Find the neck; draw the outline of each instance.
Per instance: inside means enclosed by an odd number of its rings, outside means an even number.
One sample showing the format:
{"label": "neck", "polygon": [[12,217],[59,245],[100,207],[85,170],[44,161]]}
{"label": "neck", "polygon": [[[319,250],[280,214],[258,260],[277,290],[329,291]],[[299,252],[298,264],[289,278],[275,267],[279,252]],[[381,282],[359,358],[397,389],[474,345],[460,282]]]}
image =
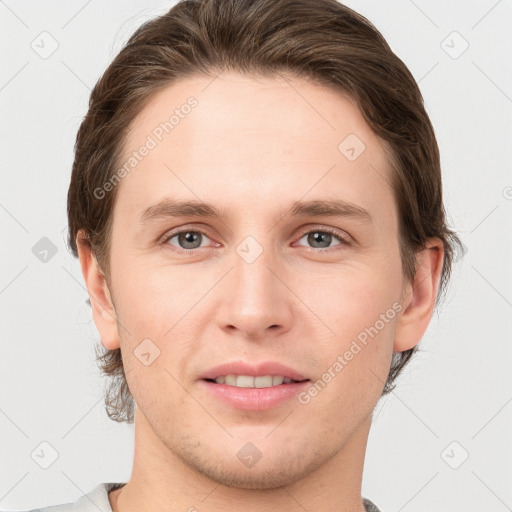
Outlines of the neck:
{"label": "neck", "polygon": [[307,510],[321,510],[327,512],[364,512],[361,496],[361,487],[364,458],[371,421],[371,414],[360,424],[340,450],[319,467],[309,469],[288,484],[273,487],[270,478],[264,488],[245,488],[230,486],[211,478],[186,462],[170,449],[157,437],[141,411],[137,407],[135,417],[135,445],[133,469],[129,483],[108,495],[113,512],[138,512],[157,508],[198,512],[275,512],[285,510],[289,512],[303,512]]}

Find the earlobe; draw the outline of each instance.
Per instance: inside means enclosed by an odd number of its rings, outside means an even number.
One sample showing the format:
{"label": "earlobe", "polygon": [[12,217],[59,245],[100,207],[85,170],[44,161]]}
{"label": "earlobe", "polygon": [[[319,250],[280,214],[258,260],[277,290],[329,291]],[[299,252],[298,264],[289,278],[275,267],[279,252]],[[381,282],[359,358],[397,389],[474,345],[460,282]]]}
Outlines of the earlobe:
{"label": "earlobe", "polygon": [[394,351],[399,352],[411,349],[419,343],[427,329],[430,322],[435,305],[440,283],[444,256],[444,247],[440,239],[435,238],[428,241],[426,248],[415,254],[418,263],[416,274],[412,282],[408,284],[402,301],[403,309],[401,314],[397,321],[395,333]]}
{"label": "earlobe", "polygon": [[109,350],[119,348],[120,341],[115,309],[105,277],[99,266],[96,258],[89,243],[86,239],[82,229],[77,233],[76,242],[83,276],[88,291],[92,309],[93,319],[100,335],[102,345]]}

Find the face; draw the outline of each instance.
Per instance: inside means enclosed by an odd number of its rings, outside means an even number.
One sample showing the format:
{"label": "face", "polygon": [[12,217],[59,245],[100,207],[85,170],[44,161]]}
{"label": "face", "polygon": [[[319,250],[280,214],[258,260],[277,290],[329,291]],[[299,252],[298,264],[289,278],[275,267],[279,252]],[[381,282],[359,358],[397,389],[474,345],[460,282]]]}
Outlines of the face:
{"label": "face", "polygon": [[[202,474],[234,486],[249,488],[277,487],[300,479],[343,451],[351,436],[365,424],[379,397],[388,374],[400,309],[407,307],[402,294],[404,285],[398,240],[398,213],[389,183],[390,173],[382,141],[372,132],[354,103],[335,91],[291,77],[249,77],[227,72],[214,79],[199,76],[171,85],[154,96],[132,125],[125,147],[125,162],[136,152],[145,154],[117,186],[111,250],[111,297],[115,307],[116,333],[101,338],[108,348],[121,347],[127,380],[148,434],[160,446],[161,459],[178,458]],[[285,382],[273,390],[239,390],[238,402],[230,385],[207,383],[203,377],[220,364],[242,361],[256,368],[260,363],[277,362],[308,380],[287,391]],[[180,208],[175,204],[194,201],[211,205],[215,211]],[[173,130],[161,126],[175,112]],[[251,466],[246,456],[262,457]],[[278,375],[285,371],[269,371],[264,374]],[[250,373],[226,370],[219,373]],[[338,206],[337,213],[325,207]]]}

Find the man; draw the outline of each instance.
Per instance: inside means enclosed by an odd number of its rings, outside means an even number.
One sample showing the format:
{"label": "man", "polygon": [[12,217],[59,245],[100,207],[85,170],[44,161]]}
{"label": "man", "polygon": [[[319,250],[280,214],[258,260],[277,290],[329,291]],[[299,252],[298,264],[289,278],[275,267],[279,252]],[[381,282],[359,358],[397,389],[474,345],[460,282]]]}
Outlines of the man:
{"label": "man", "polygon": [[[112,420],[135,422],[135,453],[131,478],[126,484],[102,483],[77,502],[73,510],[109,510],[127,512],[146,510],[231,511],[379,511],[375,504],[360,495],[366,445],[374,407],[382,394],[388,392],[425,332],[449,273],[456,236],[445,224],[437,143],[414,79],[368,20],[333,0],[206,0],[181,3],[137,30],[94,88],[88,113],[79,130],[68,201],[69,243],[80,264],[90,297],[93,317],[105,349],[105,369],[121,383],[106,403]],[[46,512],[72,510],[66,504]]]}

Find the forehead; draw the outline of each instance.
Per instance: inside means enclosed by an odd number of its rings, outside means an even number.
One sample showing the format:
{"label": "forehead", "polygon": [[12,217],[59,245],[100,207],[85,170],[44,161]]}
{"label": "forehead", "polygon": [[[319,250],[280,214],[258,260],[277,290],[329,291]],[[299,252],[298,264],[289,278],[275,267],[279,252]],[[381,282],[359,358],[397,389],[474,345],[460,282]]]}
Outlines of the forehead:
{"label": "forehead", "polygon": [[[214,77],[196,76],[174,83],[155,94],[132,123],[125,144],[124,163],[135,153],[139,153],[139,158],[127,177],[121,180],[118,201],[129,201],[132,210],[140,212],[168,195],[206,200],[214,198],[228,208],[230,203],[245,203],[262,209],[273,206],[265,198],[280,198],[284,200],[313,199],[329,193],[331,199],[340,196],[363,207],[372,205],[374,213],[392,206],[388,164],[383,142],[368,126],[355,103],[349,98],[332,89],[286,75],[246,76],[231,72]],[[151,148],[141,152],[144,146]]]}

